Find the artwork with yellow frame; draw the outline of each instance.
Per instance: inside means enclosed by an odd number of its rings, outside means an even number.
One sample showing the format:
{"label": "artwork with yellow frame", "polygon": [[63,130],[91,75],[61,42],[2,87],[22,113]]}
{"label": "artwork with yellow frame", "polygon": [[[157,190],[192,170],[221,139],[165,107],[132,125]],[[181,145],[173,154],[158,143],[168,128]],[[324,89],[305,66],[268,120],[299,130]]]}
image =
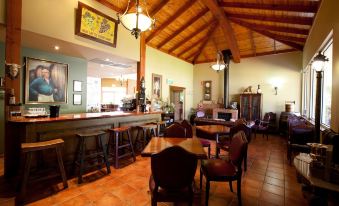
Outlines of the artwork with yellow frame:
{"label": "artwork with yellow frame", "polygon": [[114,47],[116,47],[117,33],[118,21],[92,8],[85,4],[78,2],[78,8],[76,16],[76,25],[75,34],[104,44]]}

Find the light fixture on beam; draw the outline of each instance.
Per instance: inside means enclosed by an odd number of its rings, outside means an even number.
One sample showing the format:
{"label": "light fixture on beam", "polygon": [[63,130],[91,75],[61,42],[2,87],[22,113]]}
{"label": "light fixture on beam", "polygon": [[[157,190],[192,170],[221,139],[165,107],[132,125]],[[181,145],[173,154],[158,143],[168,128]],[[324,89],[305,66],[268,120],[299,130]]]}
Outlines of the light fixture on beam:
{"label": "light fixture on beam", "polygon": [[325,67],[325,64],[329,59],[324,55],[319,52],[318,55],[313,58],[312,65],[311,65],[314,70],[315,70],[317,74],[316,79],[317,77],[316,89],[316,93],[315,112],[315,138],[316,138],[314,142],[320,142],[320,127],[321,109],[321,105],[322,91],[321,86],[322,88],[322,73]]}
{"label": "light fixture on beam", "polygon": [[228,68],[228,65],[225,64],[224,61],[222,53],[219,50],[217,53],[217,59],[215,64],[211,65],[211,68],[216,71],[218,72],[224,70],[226,68]]}
{"label": "light fixture on beam", "polygon": [[143,10],[139,3],[139,0],[135,0],[135,8],[130,8],[133,7],[130,2],[132,1],[130,0],[128,2],[128,3],[127,7],[125,11],[122,15],[117,14],[118,18],[118,21],[122,23],[122,24],[126,29],[130,30],[132,35],[134,35],[136,39],[139,37],[140,33],[149,29],[153,29],[151,28],[154,27],[155,21],[155,19],[152,19],[149,15],[146,6],[146,2],[145,5],[145,12],[143,12]]}

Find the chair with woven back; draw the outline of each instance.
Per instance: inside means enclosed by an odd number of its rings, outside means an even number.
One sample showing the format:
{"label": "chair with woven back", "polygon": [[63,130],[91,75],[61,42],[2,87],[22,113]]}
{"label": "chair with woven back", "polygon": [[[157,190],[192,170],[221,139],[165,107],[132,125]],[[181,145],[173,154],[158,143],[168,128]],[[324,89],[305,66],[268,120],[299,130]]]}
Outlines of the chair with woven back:
{"label": "chair with woven back", "polygon": [[[186,128],[186,137],[188,138],[192,138],[193,136],[193,129],[191,125],[187,120],[183,120],[181,124],[182,126]],[[211,145],[209,141],[204,139],[200,139],[199,137],[201,143],[203,147],[207,147],[208,149],[208,158],[210,158],[211,147],[209,146]]]}
{"label": "chair with woven back", "polygon": [[242,167],[242,163],[244,159],[246,153],[247,147],[247,141],[245,133],[242,131],[237,132],[232,139],[229,149],[229,157],[227,160],[219,159],[213,159],[203,160],[201,165],[200,172],[200,189],[202,186],[202,177],[205,176],[206,182],[206,186],[205,205],[207,206],[209,197],[210,181],[229,182],[229,186],[232,193],[233,192],[232,181],[237,181],[237,187],[238,205],[241,205],[241,187]]}
{"label": "chair with woven back", "polygon": [[272,112],[267,112],[269,113],[265,113],[264,118],[261,120],[257,119],[256,121],[255,119],[255,125],[252,126],[252,129],[253,127],[255,137],[258,132],[261,132],[264,138],[265,134],[266,134],[267,141],[268,139],[269,126]]}
{"label": "chair with woven back", "polygon": [[164,137],[173,137],[186,138],[186,128],[184,127],[180,124],[176,122],[174,123],[169,126],[165,128]]}
{"label": "chair with woven back", "polygon": [[152,174],[150,178],[149,185],[151,193],[151,198],[152,206],[156,206],[158,202],[189,202],[189,205],[192,205],[193,199],[193,182],[196,170],[197,164],[197,159],[195,155],[187,151],[179,146],[174,146],[166,149],[158,153],[151,156],[151,168]]}

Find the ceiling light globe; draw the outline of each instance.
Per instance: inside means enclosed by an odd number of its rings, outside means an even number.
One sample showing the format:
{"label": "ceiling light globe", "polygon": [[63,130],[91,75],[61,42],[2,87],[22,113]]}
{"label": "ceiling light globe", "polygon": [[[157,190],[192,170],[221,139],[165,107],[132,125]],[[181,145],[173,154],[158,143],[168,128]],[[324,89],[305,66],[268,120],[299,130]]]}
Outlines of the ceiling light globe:
{"label": "ceiling light globe", "polygon": [[[136,28],[137,17],[136,13],[131,13],[121,16],[120,20],[124,27],[125,27],[129,30],[132,30]],[[152,19],[143,14],[139,14],[138,25],[138,29],[142,30],[141,31],[141,32],[145,31],[151,27],[152,25]]]}

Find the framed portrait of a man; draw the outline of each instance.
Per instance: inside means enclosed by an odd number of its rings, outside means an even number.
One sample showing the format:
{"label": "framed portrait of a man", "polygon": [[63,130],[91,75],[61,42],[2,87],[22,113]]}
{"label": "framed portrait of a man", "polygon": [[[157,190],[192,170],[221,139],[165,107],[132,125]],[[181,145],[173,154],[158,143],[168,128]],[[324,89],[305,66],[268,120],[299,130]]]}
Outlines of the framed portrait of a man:
{"label": "framed portrait of a man", "polygon": [[152,73],[152,98],[157,98],[157,99],[161,98],[162,94],[162,76],[157,74]]}
{"label": "framed portrait of a man", "polygon": [[35,104],[58,103],[67,103],[67,94],[68,72],[68,64],[60,63],[47,60],[38,59],[27,57],[25,59],[26,74],[25,83],[25,104]]}

